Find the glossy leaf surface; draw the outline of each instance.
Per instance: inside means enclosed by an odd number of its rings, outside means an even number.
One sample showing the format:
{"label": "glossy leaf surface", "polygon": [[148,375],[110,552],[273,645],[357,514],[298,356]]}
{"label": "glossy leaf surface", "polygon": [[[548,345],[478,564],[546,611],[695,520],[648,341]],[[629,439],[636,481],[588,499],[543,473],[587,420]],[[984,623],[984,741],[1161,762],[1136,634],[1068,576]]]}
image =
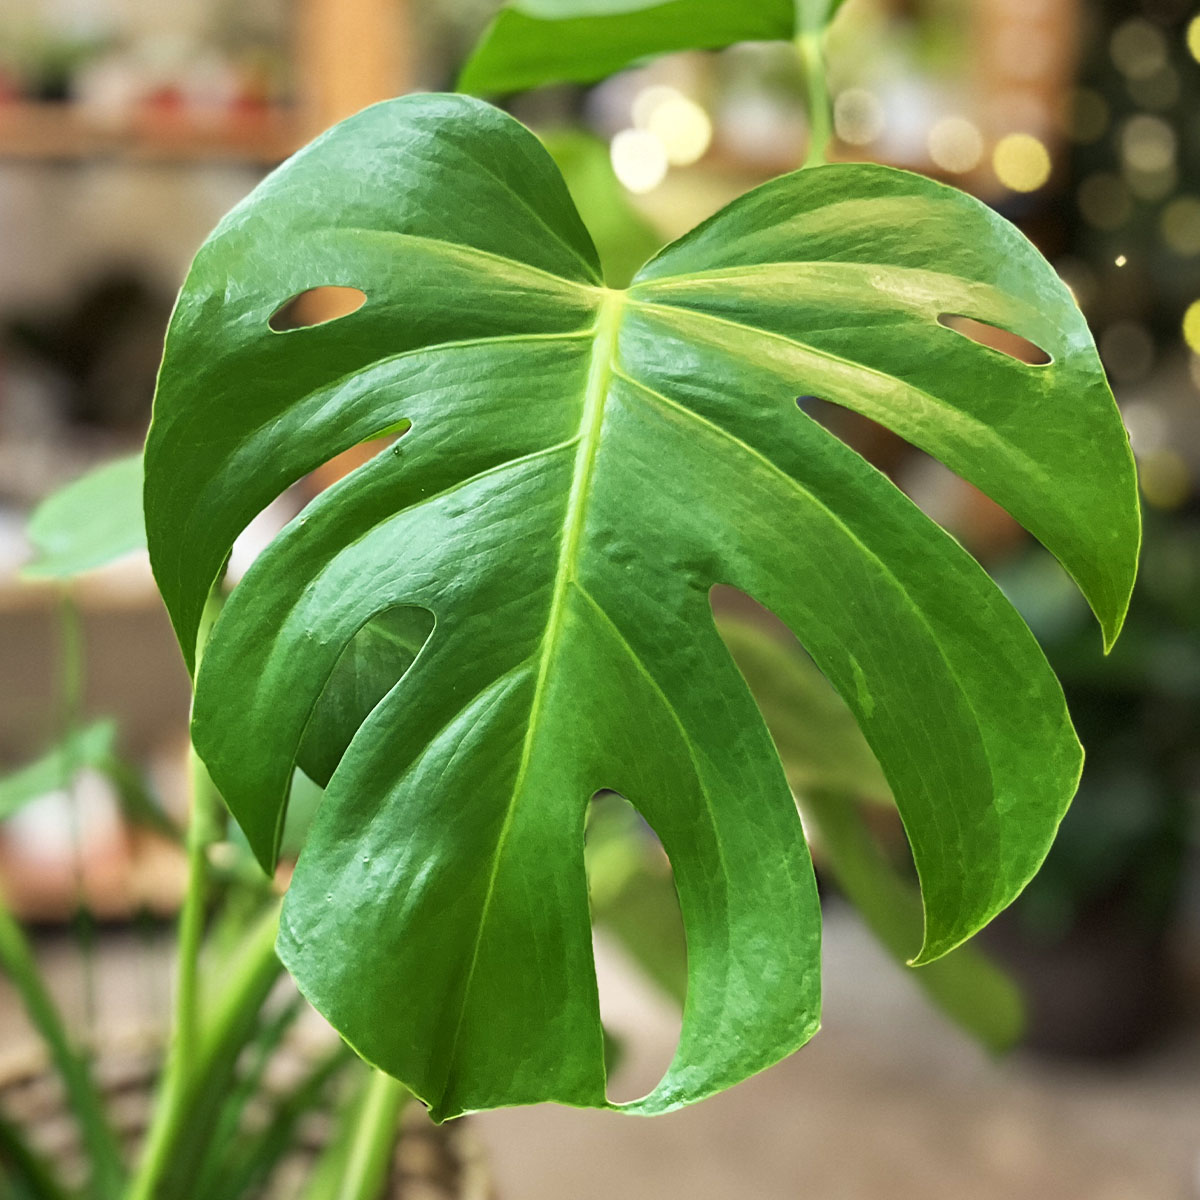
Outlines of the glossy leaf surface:
{"label": "glossy leaf surface", "polygon": [[[537,1099],[604,1105],[603,1061],[582,850],[587,801],[601,787],[628,796],[655,829],[672,861],[688,942],[688,992],[680,1046],[664,1081],[632,1111],[660,1112],[712,1093],[783,1057],[818,1025],[819,914],[810,864],[788,786],[764,724],[713,623],[708,592],[718,581],[740,587],[787,622],[849,705],[887,777],[910,838],[925,895],[924,961],[950,950],[1006,905],[1038,867],[1077,782],[1081,757],[1057,683],[1027,628],[979,566],[873,468],[797,408],[797,395],[818,395],[881,420],[995,496],[1048,545],[1079,581],[1111,638],[1120,626],[1136,564],[1138,520],[1129,447],[1082,318],[1065,287],[1022,236],[974,199],[913,175],[866,165],[794,173],[751,192],[651,260],[625,292],[602,286],[595,252],[548,155],[524,127],[477,100],[422,96],[377,105],[335,128],[274,173],[222,223],[195,260],[172,321],[148,447],[146,505],[152,565],[189,658],[204,600],[238,531],[284,487],[346,447],[410,420],[400,441],[314,500],[254,563],[216,623],[197,684],[194,741],[261,860],[273,864],[294,765],[328,681],[358,630],[399,607],[432,613],[430,640],[363,719],[331,776],[286,900],[278,950],[306,994],[366,1058],[400,1077],[441,1116]],[[359,287],[369,299],[353,316],[281,335],[267,323],[287,298],[321,284]],[[1047,349],[1051,365],[1022,365],[937,323],[946,311],[1001,325]]]}

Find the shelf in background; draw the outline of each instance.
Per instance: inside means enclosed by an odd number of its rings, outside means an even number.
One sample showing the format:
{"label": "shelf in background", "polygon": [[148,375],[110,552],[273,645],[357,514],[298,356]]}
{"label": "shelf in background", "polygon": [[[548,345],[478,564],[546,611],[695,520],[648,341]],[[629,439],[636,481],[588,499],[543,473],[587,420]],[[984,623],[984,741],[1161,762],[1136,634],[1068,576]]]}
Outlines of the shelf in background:
{"label": "shelf in background", "polygon": [[197,161],[239,162],[269,165],[280,161],[294,151],[302,141],[294,114],[288,109],[263,109],[209,117],[174,109],[143,109],[118,122],[103,122],[69,103],[16,102],[0,102],[0,161],[73,162],[95,159],[119,158],[143,162],[182,163]]}

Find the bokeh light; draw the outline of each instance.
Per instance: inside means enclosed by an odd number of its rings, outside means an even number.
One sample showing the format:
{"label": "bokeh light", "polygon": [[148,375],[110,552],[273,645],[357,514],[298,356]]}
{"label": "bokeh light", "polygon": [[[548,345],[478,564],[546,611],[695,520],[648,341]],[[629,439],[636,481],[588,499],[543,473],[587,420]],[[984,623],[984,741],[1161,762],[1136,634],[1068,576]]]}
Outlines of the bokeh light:
{"label": "bokeh light", "polygon": [[1051,175],[1051,159],[1046,146],[1037,138],[1029,134],[1017,133],[1007,135],[998,142],[993,153],[993,168],[997,177],[1003,185],[1013,191],[1024,193],[1033,192],[1045,185]]}
{"label": "bokeh light", "polygon": [[1076,142],[1086,145],[1096,143],[1107,132],[1111,118],[1111,111],[1107,100],[1093,88],[1076,88],[1072,94],[1066,111],[1065,132]]}
{"label": "bokeh light", "polygon": [[1191,478],[1188,464],[1177,451],[1165,448],[1154,451],[1139,458],[1138,464],[1139,484],[1148,503],[1155,507],[1168,510],[1177,508],[1187,500],[1191,490]]}
{"label": "bokeh light", "polygon": [[1143,108],[1158,110],[1165,110],[1174,106],[1179,100],[1181,91],[1181,81],[1178,72],[1167,65],[1160,71],[1144,79],[1131,79],[1127,81],[1127,90],[1134,101]]}
{"label": "bokeh light", "polygon": [[1145,378],[1153,368],[1155,360],[1155,343],[1150,333],[1144,325],[1132,320],[1120,320],[1108,326],[1101,335],[1099,346],[1105,368],[1114,379],[1124,383],[1132,383]]}
{"label": "bokeh light", "polygon": [[646,119],[644,128],[662,142],[669,164],[676,166],[685,166],[697,162],[708,150],[712,142],[713,128],[709,114],[698,104],[681,93],[664,99],[653,108]]}
{"label": "bokeh light", "polygon": [[1200,299],[1192,302],[1184,314],[1182,325],[1183,336],[1186,343],[1193,352],[1200,354]]}
{"label": "bokeh light", "polygon": [[1161,29],[1142,18],[1132,18],[1119,25],[1113,33],[1110,42],[1110,52],[1114,62],[1122,73],[1132,79],[1138,80],[1150,78],[1166,66],[1168,59],[1168,48],[1166,38]]}
{"label": "bokeh light", "polygon": [[1159,406],[1143,401],[1133,401],[1122,406],[1121,414],[1129,436],[1131,448],[1139,458],[1166,446],[1170,437],[1169,422]]}
{"label": "bokeh light", "polygon": [[841,141],[850,145],[866,145],[878,139],[884,131],[886,118],[882,103],[874,93],[862,88],[849,88],[839,93],[834,104],[834,118],[835,132]]}
{"label": "bokeh light", "polygon": [[1120,136],[1120,148],[1123,160],[1131,171],[1147,174],[1153,174],[1164,171],[1173,166],[1177,150],[1177,136],[1173,127],[1160,117],[1143,113],[1129,118],[1122,128]]}
{"label": "bokeh light", "polygon": [[968,119],[958,116],[950,116],[937,121],[930,130],[927,143],[930,156],[934,164],[947,172],[959,174],[969,172],[979,165],[984,153],[983,137],[978,127]]}
{"label": "bokeh light", "polygon": [[635,128],[644,130],[648,128],[655,111],[659,106],[684,96],[676,87],[663,84],[653,84],[639,89],[632,102],[631,109],[632,123]]}
{"label": "bokeh light", "polygon": [[1126,172],[1129,188],[1136,197],[1147,202],[1157,202],[1163,200],[1174,192],[1178,183],[1178,171],[1172,163],[1163,169],[1155,171],[1141,171],[1131,170]]}
{"label": "bokeh light", "polygon": [[1200,62],[1200,15],[1196,15],[1191,21],[1187,29],[1186,40],[1189,51],[1194,59]]}
{"label": "bokeh light", "polygon": [[1169,249],[1182,256],[1200,255],[1200,198],[1190,195],[1174,197],[1164,208],[1159,221],[1163,238]]}
{"label": "bokeh light", "polygon": [[665,177],[669,166],[665,147],[660,139],[649,131],[630,128],[620,131],[613,137],[610,148],[611,161],[614,173],[625,188],[631,192],[638,194],[648,193],[658,186]]}

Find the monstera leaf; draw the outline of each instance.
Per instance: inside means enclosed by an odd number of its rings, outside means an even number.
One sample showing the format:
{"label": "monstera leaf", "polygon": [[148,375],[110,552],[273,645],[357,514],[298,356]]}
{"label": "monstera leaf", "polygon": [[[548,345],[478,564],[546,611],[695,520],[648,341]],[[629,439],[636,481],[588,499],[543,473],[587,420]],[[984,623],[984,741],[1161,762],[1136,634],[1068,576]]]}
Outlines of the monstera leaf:
{"label": "monstera leaf", "polygon": [[496,16],[461,73],[459,88],[482,95],[520,91],[555,82],[595,82],[642,59],[676,51],[717,49],[742,41],[787,40],[802,32],[822,30],[845,0],[753,0],[731,3],[727,0],[510,0]]}
{"label": "monstera leaf", "polygon": [[[206,596],[236,535],[283,487],[350,446],[388,429],[407,433],[310,504],[253,564],[216,622],[196,684],[194,742],[264,865],[273,865],[297,757],[335,762],[284,906],[278,950],[304,992],[365,1058],[399,1077],[440,1116],[524,1101],[607,1104],[583,855],[584,814],[599,788],[623,793],[654,827],[672,861],[688,943],[688,991],[679,1050],[661,1085],[629,1111],[666,1111],[734,1083],[802,1045],[819,1024],[819,907],[800,822],[766,728],[713,623],[708,592],[718,581],[743,589],[784,619],[849,705],[885,772],[912,844],[925,898],[924,963],[955,947],[1013,898],[1040,864],[1079,777],[1081,754],[1057,683],[1026,626],[980,567],[885,478],[797,407],[796,396],[818,395],[882,421],[996,497],[1063,561],[1114,638],[1133,582],[1139,530],[1130,450],[1082,317],[1066,289],[1023,236],[977,201],[918,176],[874,166],[835,166],[791,174],[752,191],[649,261],[626,291],[602,286],[596,254],[553,163],[533,135],[496,109],[465,97],[414,96],[375,106],[334,128],[271,175],[223,221],[194,261],[170,327],[146,458],[146,522],[154,571],[189,662]],[[352,316],[279,334],[270,319],[292,297],[321,285],[359,288],[368,299]],[[1023,364],[938,322],[948,312],[1009,329],[1046,350],[1048,365]],[[390,687],[333,684],[361,638],[378,643]]]}

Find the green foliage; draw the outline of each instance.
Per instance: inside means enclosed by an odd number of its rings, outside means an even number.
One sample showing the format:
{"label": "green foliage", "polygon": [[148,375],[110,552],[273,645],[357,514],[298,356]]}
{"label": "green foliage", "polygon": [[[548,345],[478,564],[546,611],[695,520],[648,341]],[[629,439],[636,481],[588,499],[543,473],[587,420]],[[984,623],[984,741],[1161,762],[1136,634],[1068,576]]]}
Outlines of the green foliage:
{"label": "green foliage", "polygon": [[115,749],[116,727],[112,720],[99,720],[70,734],[40,758],[0,780],[0,820],[7,818],[30,802],[49,793],[69,787],[75,773],[83,768],[92,768],[106,776],[114,788],[123,810],[130,820],[173,839],[178,839],[178,830],[147,790],[138,772],[118,756]]}
{"label": "green foliage", "polygon": [[[109,1122],[87,1058],[69,1034],[54,999],[39,972],[33,949],[17,922],[4,904],[0,901],[0,972],[10,981],[30,1021],[44,1043],[63,1090],[66,1103],[77,1123],[91,1173],[84,1193],[89,1200],[115,1200],[125,1179],[119,1142]],[[19,1131],[6,1125],[0,1132],[0,1164],[16,1174],[15,1182],[28,1184],[30,1196],[47,1198],[54,1195],[47,1167],[26,1151]]]}
{"label": "green foliage", "polygon": [[28,534],[37,556],[21,573],[28,579],[68,579],[146,547],[141,499],[142,481],[142,454],[138,454],[106,464],[88,473],[42,502],[29,521]]}
{"label": "green foliage", "polygon": [[[796,395],[818,395],[883,422],[991,494],[1052,549],[1078,582],[1111,640],[1120,628],[1135,570],[1139,532],[1131,453],[1082,316],[1054,272],[1015,229],[974,199],[919,177],[875,166],[830,166],[786,176],[752,191],[652,259],[624,292],[602,286],[596,253],[553,164],[531,133],[493,108],[462,97],[417,96],[377,105],[333,129],[274,173],[221,224],[195,260],[172,321],[147,452],[146,518],[155,573],[189,662],[206,596],[237,533],[287,485],[345,448],[411,420],[398,443],[319,497],[254,564],[217,622],[197,682],[194,742],[264,865],[274,864],[296,756],[314,752],[310,722],[355,635],[398,608],[427,610],[435,628],[410,668],[397,656],[342,754],[348,724],[324,750],[336,764],[285,903],[278,950],[304,992],[367,1059],[399,1077],[440,1116],[516,1102],[607,1103],[582,852],[588,798],[603,786],[625,794],[654,826],[672,860],[688,942],[688,994],[679,1052],[661,1085],[627,1111],[662,1112],[726,1087],[802,1045],[819,1021],[819,911],[806,846],[769,734],[712,623],[708,590],[731,582],[780,615],[848,704],[886,776],[910,839],[924,894],[924,963],[956,946],[1014,898],[1041,862],[1078,780],[1081,757],[1057,683],[1027,628],[979,566],[876,471],[797,408]],[[267,322],[292,295],[331,283],[363,289],[367,305],[339,321],[277,334]],[[1005,327],[1046,349],[1050,365],[1021,364],[938,323],[949,312]]]}
{"label": "green foliage", "polygon": [[648,57],[681,50],[722,48],[741,41],[789,39],[797,32],[795,0],[756,0],[732,5],[728,0],[512,0],[502,8],[463,69],[457,85],[464,91],[482,95],[513,92],[557,82],[594,82]]}
{"label": "green foliage", "polygon": [[108,763],[113,753],[116,729],[112,721],[98,721],[71,735],[40,758],[0,780],[0,820],[6,819],[35,799],[68,786],[75,771],[86,766],[98,767]]}
{"label": "green foliage", "polygon": [[792,790],[798,797],[817,790],[891,806],[892,795],[882,771],[847,705],[793,639],[791,646],[743,619],[724,617],[717,624],[721,635],[752,692],[773,739]]}
{"label": "green foliage", "polygon": [[483,96],[523,91],[551,83],[591,83],[644,60],[671,52],[720,49],[738,42],[820,37],[845,0],[746,0],[740,4],[722,0],[509,0],[490,24],[459,76],[459,90]]}
{"label": "green foliage", "polygon": [[[819,840],[819,862],[835,881],[888,952],[900,963],[906,962],[921,937],[922,909],[919,891],[897,871],[880,848],[860,808],[860,802],[891,805],[890,791],[875,758],[845,704],[795,642],[789,644],[744,620],[724,618],[719,630],[751,689],[768,726],[810,832]],[[916,982],[937,1007],[986,1046],[997,1052],[1013,1046],[1023,1030],[1023,1007],[1017,986],[1005,973],[972,946],[962,946],[912,974]]]}
{"label": "green foliage", "polygon": [[[825,865],[881,944],[899,962],[905,961],[919,936],[922,922],[921,897],[888,860],[851,797],[813,790],[802,798],[801,808],[820,847]],[[922,967],[912,975],[929,1000],[986,1047],[997,1052],[1012,1048],[1024,1029],[1024,1005],[1016,982],[972,945],[960,945],[944,957]]]}

